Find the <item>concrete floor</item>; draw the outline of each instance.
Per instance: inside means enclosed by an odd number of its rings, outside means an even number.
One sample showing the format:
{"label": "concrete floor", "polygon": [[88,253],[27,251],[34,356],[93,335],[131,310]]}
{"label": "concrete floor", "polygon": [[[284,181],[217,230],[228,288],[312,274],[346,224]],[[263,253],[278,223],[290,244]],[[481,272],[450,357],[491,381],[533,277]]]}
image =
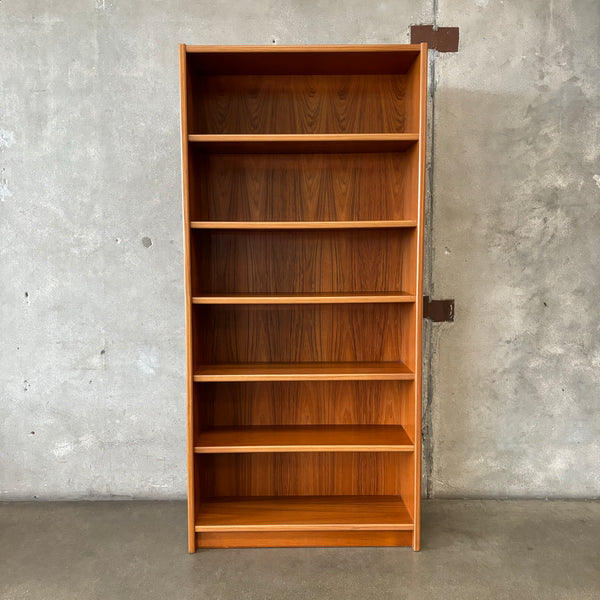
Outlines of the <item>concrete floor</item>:
{"label": "concrete floor", "polygon": [[600,599],[600,503],[579,501],[461,501],[437,500],[423,502],[423,550],[418,554],[409,549],[379,548],[204,550],[190,556],[186,550],[185,527],[185,505],[180,502],[120,502],[0,503],[0,599],[52,600],[125,599],[275,599],[444,599]]}

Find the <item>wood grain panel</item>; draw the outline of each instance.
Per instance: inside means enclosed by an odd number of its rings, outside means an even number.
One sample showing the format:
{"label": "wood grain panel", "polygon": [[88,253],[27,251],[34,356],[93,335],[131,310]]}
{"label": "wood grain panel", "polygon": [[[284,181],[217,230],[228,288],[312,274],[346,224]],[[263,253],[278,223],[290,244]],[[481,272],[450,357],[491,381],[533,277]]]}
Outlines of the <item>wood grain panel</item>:
{"label": "wood grain panel", "polygon": [[416,300],[415,296],[399,292],[392,293],[388,292],[379,292],[363,293],[323,294],[306,293],[291,295],[275,294],[271,295],[255,294],[241,294],[196,296],[191,299],[194,304],[263,304],[267,305],[278,304],[346,304],[369,303],[394,303],[403,302],[410,303]]}
{"label": "wood grain panel", "polygon": [[412,382],[380,381],[365,382],[357,381],[309,382],[267,382],[195,384],[197,400],[195,412],[198,416],[196,431],[218,427],[305,425],[388,425],[403,424],[412,441],[411,419],[414,423],[414,411],[412,405],[414,391]]}
{"label": "wood grain panel", "polygon": [[419,549],[422,269],[427,48],[415,46],[187,47],[180,45],[188,367],[188,457],[190,550],[200,547],[411,545]]}
{"label": "wood grain panel", "polygon": [[297,133],[304,134],[327,133],[405,133],[405,75],[379,74],[375,75],[288,75],[280,76],[258,75],[220,75],[197,77],[194,82],[200,92],[195,95],[194,105],[188,109],[194,126],[189,133],[210,134],[254,134]]}
{"label": "wood grain panel", "polygon": [[195,490],[193,442],[194,434],[193,425],[195,421],[193,391],[192,298],[192,273],[190,221],[190,189],[189,185],[190,177],[187,132],[188,96],[190,87],[190,79],[187,68],[186,46],[180,43],[179,48],[179,72],[181,115],[182,188],[183,206],[184,274],[185,304],[185,336],[186,358],[186,409],[187,431],[187,471],[188,485],[187,489],[188,511],[188,552],[195,552],[194,522],[195,518]]}
{"label": "wood grain panel", "polygon": [[[205,221],[336,221],[401,220],[406,218],[405,203],[414,204],[405,182],[411,177],[407,167],[413,154],[403,153],[286,154],[204,154],[191,147],[194,179],[191,198],[192,220]],[[417,217],[415,211],[411,208],[412,219]]]}
{"label": "wood grain panel", "polygon": [[202,467],[201,472],[202,487],[207,491],[206,497],[235,496],[356,496],[401,495],[406,503],[405,493],[413,494],[412,480],[408,489],[400,487],[407,481],[399,475],[404,470],[409,470],[411,476],[412,453],[400,452],[301,452],[294,453],[212,454],[197,455],[196,459]]}
{"label": "wood grain panel", "polygon": [[415,461],[417,453],[413,452],[406,456],[410,459],[403,464],[403,468],[398,470],[396,474],[400,481],[400,487],[402,491],[402,496],[408,512],[413,520],[421,498],[415,496],[415,477],[418,472],[420,476],[420,464],[418,467]]}
{"label": "wood grain panel", "polygon": [[194,229],[240,229],[244,230],[263,229],[290,229],[294,230],[301,229],[353,229],[376,228],[382,229],[391,228],[412,228],[416,227],[416,220],[400,220],[372,221],[362,220],[360,221],[194,221],[190,222],[190,227]]}
{"label": "wood grain panel", "polygon": [[193,309],[201,338],[194,350],[194,355],[199,364],[271,363],[334,362],[386,362],[403,361],[407,346],[402,337],[408,334],[410,304],[327,304],[323,305],[195,305]]}
{"label": "wood grain panel", "polygon": [[422,44],[419,58],[410,69],[414,82],[411,89],[411,94],[419,99],[418,117],[420,137],[418,162],[412,167],[413,175],[417,181],[417,216],[418,220],[417,241],[417,248],[415,266],[418,299],[414,307],[416,329],[415,334],[415,365],[418,365],[415,381],[415,427],[420,436],[415,436],[415,442],[413,482],[413,505],[410,507],[410,498],[407,499],[415,525],[413,536],[413,547],[415,551],[420,550],[420,517],[421,495],[421,451],[422,385],[422,373],[420,368],[422,360],[423,260],[425,205],[426,200],[425,195],[426,142],[427,82],[428,53],[426,44]]}
{"label": "wood grain panel", "polygon": [[[420,143],[409,148],[403,155],[405,163],[403,169],[403,215],[405,219],[417,220],[419,216],[419,193],[421,181],[421,177],[419,171],[421,152],[424,142]],[[416,258],[414,262],[416,266]]]}
{"label": "wood grain panel", "polygon": [[[414,445],[420,442],[416,439],[421,436],[420,429],[416,430],[415,407],[415,387],[414,382],[405,382],[400,386],[399,393],[400,398],[396,400],[397,405],[399,404],[400,413],[398,422],[402,424],[410,439]],[[199,418],[203,418],[204,414],[202,407],[198,407],[197,413]],[[397,418],[395,414],[393,418]]]}
{"label": "wood grain panel", "polygon": [[410,547],[413,539],[413,531],[342,531],[328,532],[324,531],[312,532],[210,532],[196,533],[196,542],[197,548],[245,548],[268,547],[402,547]]}
{"label": "wood grain panel", "polygon": [[411,531],[413,527],[410,516],[401,498],[394,496],[338,496],[334,498],[321,496],[305,497],[257,497],[235,498],[214,498],[206,501],[199,506],[195,527],[196,532],[227,531],[233,532],[252,531],[337,531],[359,530],[366,531],[382,530]]}
{"label": "wood grain panel", "polygon": [[415,231],[410,229],[388,230],[302,230],[298,231],[260,230],[245,231],[231,230],[192,230],[192,243],[202,247],[202,261],[193,264],[193,286],[194,296],[253,293],[260,294],[401,292],[412,294],[416,285],[415,277],[410,277],[416,244]]}
{"label": "wood grain panel", "polygon": [[414,379],[414,373],[401,362],[324,362],[274,363],[255,362],[251,363],[213,364],[200,364],[195,367],[194,382],[245,382],[278,381],[351,381],[358,380],[362,381],[381,380],[390,381]]}
{"label": "wood grain panel", "polygon": [[363,134],[359,133],[345,134],[324,134],[192,134],[187,137],[197,152],[208,154],[290,154],[315,153],[323,154],[340,153],[377,153],[402,152],[416,145],[420,135],[412,133],[395,133]]}
{"label": "wood grain panel", "polygon": [[421,45],[378,44],[380,45],[328,45],[310,46],[271,45],[209,46],[193,45],[187,46],[190,68],[196,77],[203,74],[236,74],[243,75],[254,74],[277,75],[302,74],[310,75],[315,74],[329,75],[342,74],[370,74],[405,73],[419,56]]}
{"label": "wood grain panel", "polygon": [[417,329],[422,327],[422,321],[417,322],[417,314],[416,303],[403,305],[404,311],[403,315],[404,319],[402,323],[402,338],[401,342],[402,346],[401,352],[405,362],[409,369],[413,372],[418,368],[420,369],[420,357],[417,359],[416,347]]}
{"label": "wood grain panel", "polygon": [[290,425],[292,426],[221,427],[198,431],[195,440],[195,453],[281,452],[412,452],[415,448],[401,425],[352,425],[324,426]]}
{"label": "wood grain panel", "polygon": [[422,44],[420,57],[412,63],[408,69],[405,81],[405,102],[403,107],[407,124],[411,131],[426,134],[426,129],[421,126],[425,124],[425,114],[422,110],[426,109],[427,99],[427,88],[426,84],[427,76],[427,46]]}

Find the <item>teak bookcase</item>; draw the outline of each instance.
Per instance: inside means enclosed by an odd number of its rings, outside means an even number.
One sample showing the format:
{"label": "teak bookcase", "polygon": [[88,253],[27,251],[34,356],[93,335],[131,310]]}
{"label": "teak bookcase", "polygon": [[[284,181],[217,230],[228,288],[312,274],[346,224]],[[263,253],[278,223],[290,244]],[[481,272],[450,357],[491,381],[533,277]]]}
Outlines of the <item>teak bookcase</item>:
{"label": "teak bookcase", "polygon": [[358,46],[180,46],[187,364],[189,548],[281,546],[410,546],[419,550],[421,398],[422,263],[427,50],[425,44]]}

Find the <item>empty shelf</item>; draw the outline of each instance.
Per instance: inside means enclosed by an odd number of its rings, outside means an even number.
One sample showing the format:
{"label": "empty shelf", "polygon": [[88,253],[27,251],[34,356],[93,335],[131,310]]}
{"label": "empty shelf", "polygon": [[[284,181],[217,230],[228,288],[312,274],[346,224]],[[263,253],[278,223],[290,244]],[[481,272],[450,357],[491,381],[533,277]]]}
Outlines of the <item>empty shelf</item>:
{"label": "empty shelf", "polygon": [[238,293],[234,294],[198,296],[192,298],[193,304],[319,304],[382,303],[415,302],[416,296],[401,292],[365,292],[363,293],[325,293],[279,294]]}
{"label": "empty shelf", "polygon": [[364,530],[368,531],[383,530],[409,531],[413,530],[413,522],[404,503],[400,497],[392,496],[273,496],[265,497],[213,498],[199,503],[196,515],[195,532],[287,531],[351,531]]}
{"label": "empty shelf", "polygon": [[414,374],[403,362],[351,362],[313,363],[304,362],[300,363],[266,363],[214,364],[197,366],[194,375],[194,381],[199,382],[232,381],[291,381],[314,380],[410,380],[414,379]]}
{"label": "empty shelf", "polygon": [[253,426],[229,428],[224,427],[198,432],[194,449],[196,453],[288,452],[327,452],[338,451],[361,452],[407,452],[414,450],[414,446],[403,427],[398,425],[327,425],[315,426]]}
{"label": "empty shelf", "polygon": [[297,153],[332,152],[336,153],[353,152],[397,152],[405,150],[419,141],[419,135],[415,133],[404,133],[402,134],[217,134],[192,134],[188,136],[189,142],[194,143],[194,147],[202,151],[220,153]]}
{"label": "empty shelf", "polygon": [[366,229],[375,228],[379,229],[392,228],[413,228],[417,226],[417,220],[359,220],[355,221],[246,221],[192,221],[189,228],[196,229]]}

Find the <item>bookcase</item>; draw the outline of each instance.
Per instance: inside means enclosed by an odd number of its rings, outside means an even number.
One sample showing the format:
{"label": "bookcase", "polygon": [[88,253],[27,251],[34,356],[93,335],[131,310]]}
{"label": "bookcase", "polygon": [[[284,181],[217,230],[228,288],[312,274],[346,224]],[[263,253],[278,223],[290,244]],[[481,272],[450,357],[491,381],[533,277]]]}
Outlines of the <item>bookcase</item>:
{"label": "bookcase", "polygon": [[427,50],[424,45],[292,46],[180,46],[187,377],[188,492],[189,552],[204,548],[282,546],[411,546],[418,551],[420,542],[422,268]]}

